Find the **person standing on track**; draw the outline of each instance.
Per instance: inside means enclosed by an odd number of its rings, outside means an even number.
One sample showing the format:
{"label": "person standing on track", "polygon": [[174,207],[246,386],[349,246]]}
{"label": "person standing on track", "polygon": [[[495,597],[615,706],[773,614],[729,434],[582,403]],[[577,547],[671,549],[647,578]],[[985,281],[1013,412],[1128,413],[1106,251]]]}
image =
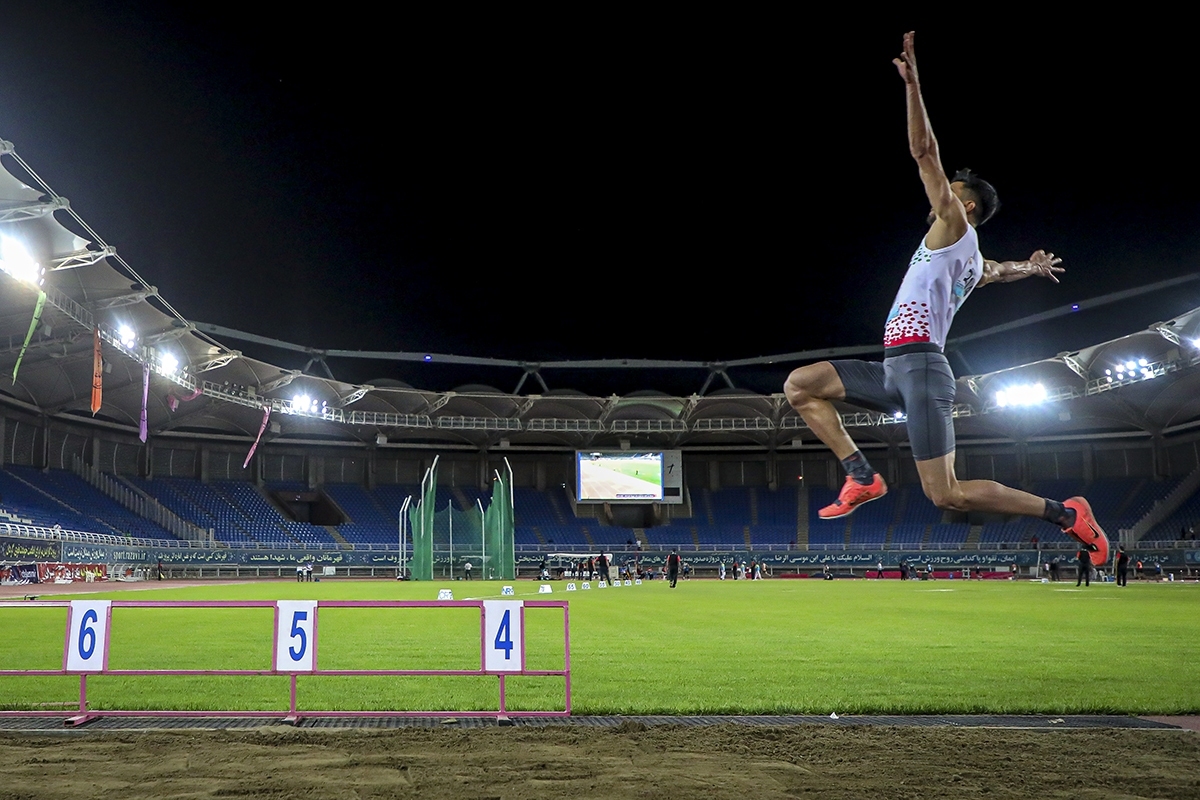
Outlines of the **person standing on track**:
{"label": "person standing on track", "polygon": [[836,501],[818,511],[821,519],[836,519],[852,513],[858,506],[886,495],[887,485],[850,438],[832,401],[841,400],[886,412],[904,411],[912,450],[924,493],[938,508],[963,512],[980,511],[1040,518],[1057,525],[1087,548],[1095,565],[1108,559],[1109,543],[1083,496],[1061,501],[1040,497],[987,480],[958,481],[954,471],[955,445],[952,413],[956,390],[955,379],[943,351],[953,317],[974,289],[992,283],[1006,283],[1037,275],[1058,282],[1060,258],[1038,249],[1025,261],[995,262],[981,256],[976,229],[990,218],[1000,205],[994,187],[966,169],[948,179],[922,96],[914,49],[914,33],[904,35],[902,54],[893,61],[906,86],[909,146],[932,208],[927,232],[912,258],[885,326],[883,363],[849,360],[816,363],[793,370],[783,387],[790,404],[810,428],[839,458],[848,476]]}
{"label": "person standing on track", "polygon": [[680,558],[676,549],[672,550],[666,561],[667,571],[667,577],[670,583],[670,588],[675,588],[678,579],[680,567]]}
{"label": "person standing on track", "polygon": [[1120,547],[1117,559],[1117,582],[1118,586],[1127,586],[1127,579],[1129,558],[1123,547]]}
{"label": "person standing on track", "polygon": [[1082,581],[1085,585],[1090,588],[1091,562],[1088,551],[1081,548],[1077,554],[1078,569],[1077,584],[1078,588]]}
{"label": "person standing on track", "polygon": [[596,567],[598,574],[598,579],[606,582],[606,583],[611,583],[608,560],[604,553],[600,553],[596,559]]}

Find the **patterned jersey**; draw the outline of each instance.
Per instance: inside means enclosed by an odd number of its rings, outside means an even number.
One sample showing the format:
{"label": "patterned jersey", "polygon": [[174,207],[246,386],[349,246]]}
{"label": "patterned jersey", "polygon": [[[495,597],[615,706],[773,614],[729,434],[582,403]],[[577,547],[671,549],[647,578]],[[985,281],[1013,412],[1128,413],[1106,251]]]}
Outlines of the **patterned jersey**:
{"label": "patterned jersey", "polygon": [[923,239],[912,258],[886,323],[884,335],[884,347],[893,347],[916,343],[931,343],[943,350],[955,313],[978,283],[982,273],[983,259],[978,247],[978,238],[974,228],[970,226],[958,242],[938,250],[928,250]]}

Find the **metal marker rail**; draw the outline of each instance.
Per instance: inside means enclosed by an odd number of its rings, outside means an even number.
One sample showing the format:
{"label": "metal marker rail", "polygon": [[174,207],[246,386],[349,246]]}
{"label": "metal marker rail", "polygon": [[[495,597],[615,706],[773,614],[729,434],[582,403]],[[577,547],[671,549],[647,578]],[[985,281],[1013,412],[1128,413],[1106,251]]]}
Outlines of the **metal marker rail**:
{"label": "metal marker rail", "polygon": [[[563,717],[571,714],[571,681],[569,607],[566,601],[503,600],[419,601],[162,601],[84,600],[4,604],[0,607],[39,608],[64,607],[68,609],[62,667],[58,669],[0,670],[0,676],[47,676],[80,675],[78,712],[64,721],[68,725],[80,725],[102,716],[277,717],[284,713],[283,721],[294,724],[304,717]],[[275,618],[271,669],[112,669],[108,663],[112,608],[274,608]],[[480,617],[480,665],[478,669],[414,669],[320,670],[317,660],[318,611],[333,608],[479,608]],[[500,685],[497,711],[396,711],[392,710],[300,711],[297,694],[298,676],[496,676]],[[289,711],[177,710],[89,710],[86,683],[89,675],[126,676],[290,676]],[[525,608],[559,608],[563,611],[564,659],[562,670],[531,670],[526,667]],[[511,711],[507,709],[506,678],[510,676],[562,676],[566,695],[563,711]],[[0,716],[62,716],[66,711],[0,711]]]}

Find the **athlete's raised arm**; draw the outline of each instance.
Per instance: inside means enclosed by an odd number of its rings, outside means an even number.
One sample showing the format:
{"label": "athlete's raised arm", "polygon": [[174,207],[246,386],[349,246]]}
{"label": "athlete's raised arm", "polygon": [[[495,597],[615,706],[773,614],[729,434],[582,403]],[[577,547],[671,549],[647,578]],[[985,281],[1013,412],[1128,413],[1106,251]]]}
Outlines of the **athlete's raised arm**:
{"label": "athlete's raised arm", "polygon": [[925,243],[931,249],[939,249],[957,242],[966,232],[968,225],[967,210],[952,190],[941,161],[937,141],[934,135],[921,92],[914,49],[914,31],[904,34],[902,54],[893,61],[906,84],[908,135],[911,155],[917,162],[926,193],[934,212],[935,218]]}
{"label": "athlete's raised arm", "polygon": [[1066,271],[1058,265],[1063,260],[1052,253],[1047,253],[1042,249],[1033,253],[1028,260],[1000,262],[985,259],[981,278],[977,285],[982,286],[989,283],[1006,283],[1033,276],[1045,277],[1059,284],[1057,274]]}

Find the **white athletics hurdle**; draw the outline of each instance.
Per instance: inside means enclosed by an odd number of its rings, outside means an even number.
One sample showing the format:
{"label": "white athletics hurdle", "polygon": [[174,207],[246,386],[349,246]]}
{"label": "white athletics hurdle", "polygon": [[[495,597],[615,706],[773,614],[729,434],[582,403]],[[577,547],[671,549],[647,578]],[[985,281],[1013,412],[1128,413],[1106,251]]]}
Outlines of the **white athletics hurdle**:
{"label": "white athletics hurdle", "polygon": [[[68,725],[80,725],[102,716],[280,717],[280,711],[91,710],[87,706],[87,680],[89,675],[132,676],[171,675],[290,676],[290,704],[283,721],[295,725],[303,717],[563,717],[571,714],[571,683],[569,609],[567,601],[478,600],[440,601],[160,601],[80,600],[36,602],[36,607],[67,607],[67,620],[61,669],[0,669],[0,676],[79,675],[80,681],[78,710],[64,722]],[[438,670],[376,669],[364,670],[321,670],[318,661],[318,616],[321,608],[479,608],[480,618],[480,664],[478,669]],[[270,669],[114,669],[108,664],[112,608],[273,608],[275,612]],[[492,675],[498,678],[499,698],[497,711],[301,711],[298,703],[297,680],[299,676],[468,676]],[[531,670],[526,667],[525,608],[559,608],[563,611],[564,661],[562,670]],[[511,676],[562,676],[565,684],[564,711],[509,711],[506,700],[506,677]],[[0,716],[61,716],[66,711],[0,711]],[[20,607],[27,608],[35,604],[21,602]]]}

